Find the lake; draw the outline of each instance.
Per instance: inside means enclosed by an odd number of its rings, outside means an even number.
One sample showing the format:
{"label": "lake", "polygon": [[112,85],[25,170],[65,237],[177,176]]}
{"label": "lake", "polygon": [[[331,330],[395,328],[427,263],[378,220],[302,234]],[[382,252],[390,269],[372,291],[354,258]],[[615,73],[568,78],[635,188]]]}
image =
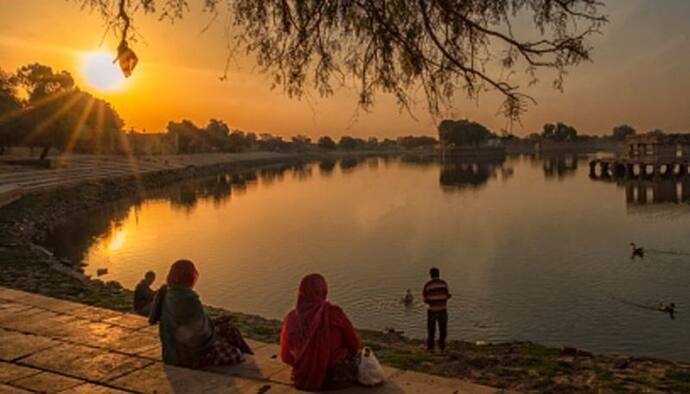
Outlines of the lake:
{"label": "lake", "polygon": [[[294,305],[300,277],[312,272],[324,273],[330,283],[330,299],[344,308],[357,327],[380,330],[392,327],[416,338],[425,336],[425,310],[421,302],[407,309],[400,301],[408,287],[419,298],[430,267],[437,266],[454,296],[449,303],[449,339],[496,341],[527,340],[554,346],[569,345],[595,352],[618,353],[690,361],[687,334],[690,330],[690,204],[690,181],[609,182],[589,179],[588,156],[568,156],[518,157],[479,163],[442,163],[424,158],[357,158],[279,166],[185,182],[149,192],[140,201],[124,201],[75,217],[56,230],[50,242],[60,256],[88,262],[86,272],[95,276],[97,268],[109,269],[103,280],[115,280],[132,289],[148,269],[158,273],[157,287],[164,279],[170,264],[179,257],[193,259],[201,273],[197,288],[204,302],[236,311],[280,319]],[[678,312],[675,319],[653,309],[661,302],[675,302]],[[646,258],[631,260],[629,242],[636,242],[646,249]]]}

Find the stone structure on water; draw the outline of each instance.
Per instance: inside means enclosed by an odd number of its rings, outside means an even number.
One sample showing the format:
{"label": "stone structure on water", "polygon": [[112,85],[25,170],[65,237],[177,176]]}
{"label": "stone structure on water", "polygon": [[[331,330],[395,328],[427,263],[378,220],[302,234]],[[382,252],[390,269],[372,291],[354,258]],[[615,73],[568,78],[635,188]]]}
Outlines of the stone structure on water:
{"label": "stone structure on water", "polygon": [[599,179],[611,178],[642,179],[677,177],[683,177],[688,176],[688,167],[690,160],[690,134],[665,134],[661,132],[653,132],[644,134],[630,136],[626,138],[624,153],[618,157],[612,158],[594,159],[590,161],[590,176]]}

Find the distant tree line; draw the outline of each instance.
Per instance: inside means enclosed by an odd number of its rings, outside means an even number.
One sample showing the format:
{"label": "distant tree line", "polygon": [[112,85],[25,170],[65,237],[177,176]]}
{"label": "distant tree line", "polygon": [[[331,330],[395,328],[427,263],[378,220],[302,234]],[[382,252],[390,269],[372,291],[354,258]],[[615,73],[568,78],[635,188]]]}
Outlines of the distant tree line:
{"label": "distant tree line", "polygon": [[636,134],[636,130],[628,125],[621,125],[613,128],[611,134],[602,136],[585,134],[579,134],[576,128],[563,122],[549,123],[544,124],[541,132],[530,133],[526,138],[520,138],[511,133],[503,131],[499,134],[493,132],[483,125],[474,121],[465,119],[463,120],[442,120],[438,126],[438,135],[440,144],[447,147],[458,146],[472,146],[476,147],[487,144],[491,140],[503,142],[526,140],[533,142],[545,141],[562,142],[588,141],[592,140],[605,139],[617,141],[623,141],[629,136]]}
{"label": "distant tree line", "polygon": [[427,136],[407,136],[399,137],[395,140],[387,138],[380,140],[376,137],[370,137],[366,139],[349,136],[342,136],[337,141],[329,136],[321,136],[314,142],[310,137],[300,134],[287,139],[267,133],[246,132],[241,130],[232,130],[223,120],[211,119],[206,127],[199,127],[190,120],[183,120],[179,122],[169,122],[166,128],[166,135],[175,140],[179,153],[228,152],[263,151],[282,152],[337,151],[372,151],[395,150],[409,150],[431,148],[437,145],[437,139]]}
{"label": "distant tree line", "polygon": [[554,123],[548,123],[544,125],[542,131],[529,134],[527,139],[531,141],[540,141],[547,140],[559,142],[572,141],[582,141],[602,139],[607,139],[617,141],[624,141],[629,136],[636,134],[636,130],[632,127],[628,125],[620,125],[613,128],[610,134],[598,135],[584,134],[580,134],[574,127],[561,122]]}
{"label": "distant tree line", "polygon": [[[0,70],[0,155],[12,146],[41,147],[40,158],[45,158],[52,148],[62,151],[92,153],[126,153],[131,150],[122,119],[114,108],[107,102],[79,89],[68,71],[54,71],[51,67],[35,63],[23,66],[13,73]],[[366,139],[345,135],[336,140],[328,135],[314,140],[301,134],[286,138],[266,132],[258,133],[232,129],[222,120],[211,118],[205,126],[196,125],[193,121],[185,119],[180,121],[170,121],[162,137],[180,153],[267,151],[278,152],[423,150],[443,146],[481,146],[493,140],[506,142],[519,140],[564,142],[603,139],[621,141],[637,132],[633,127],[626,125],[615,126],[610,134],[603,137],[578,133],[576,128],[563,122],[546,123],[540,131],[521,138],[504,131],[498,134],[477,122],[469,120],[442,120],[438,126],[438,137],[407,135],[395,139],[371,137]],[[130,130],[130,134],[147,135]]]}
{"label": "distant tree line", "polygon": [[[41,147],[40,159],[44,159],[53,148],[62,151],[90,153],[125,153],[132,148],[122,119],[114,108],[107,102],[79,89],[71,75],[65,71],[55,71],[51,67],[39,64],[30,64],[19,68],[14,74],[0,70],[0,154],[4,154],[8,147],[16,146]],[[258,133],[232,129],[222,120],[210,119],[205,126],[198,126],[193,121],[185,119],[180,121],[170,121],[162,137],[180,153],[266,151],[281,152],[334,151],[427,149],[438,144],[435,138],[427,136],[404,136],[396,139],[371,137],[364,139],[351,136],[342,136],[337,141],[329,136],[322,136],[315,141],[302,134],[287,138],[266,132]],[[130,130],[129,134],[147,135]]]}

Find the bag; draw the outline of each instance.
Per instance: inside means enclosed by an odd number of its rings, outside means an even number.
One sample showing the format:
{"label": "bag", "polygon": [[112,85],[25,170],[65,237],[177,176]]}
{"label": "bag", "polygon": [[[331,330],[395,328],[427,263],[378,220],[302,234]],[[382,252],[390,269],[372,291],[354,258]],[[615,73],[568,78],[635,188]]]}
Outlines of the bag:
{"label": "bag", "polygon": [[383,368],[371,349],[365,346],[362,350],[360,359],[358,365],[358,374],[357,379],[359,383],[365,386],[375,386],[383,383],[385,379]]}

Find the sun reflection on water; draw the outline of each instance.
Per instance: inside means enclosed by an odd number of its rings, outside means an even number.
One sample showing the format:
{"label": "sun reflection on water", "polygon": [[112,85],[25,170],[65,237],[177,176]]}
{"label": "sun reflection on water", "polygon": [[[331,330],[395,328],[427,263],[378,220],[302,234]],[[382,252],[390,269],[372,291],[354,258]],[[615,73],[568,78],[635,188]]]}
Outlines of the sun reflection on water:
{"label": "sun reflection on water", "polygon": [[118,229],[113,235],[108,246],[108,252],[115,252],[122,248],[126,240],[127,231],[123,229]]}

